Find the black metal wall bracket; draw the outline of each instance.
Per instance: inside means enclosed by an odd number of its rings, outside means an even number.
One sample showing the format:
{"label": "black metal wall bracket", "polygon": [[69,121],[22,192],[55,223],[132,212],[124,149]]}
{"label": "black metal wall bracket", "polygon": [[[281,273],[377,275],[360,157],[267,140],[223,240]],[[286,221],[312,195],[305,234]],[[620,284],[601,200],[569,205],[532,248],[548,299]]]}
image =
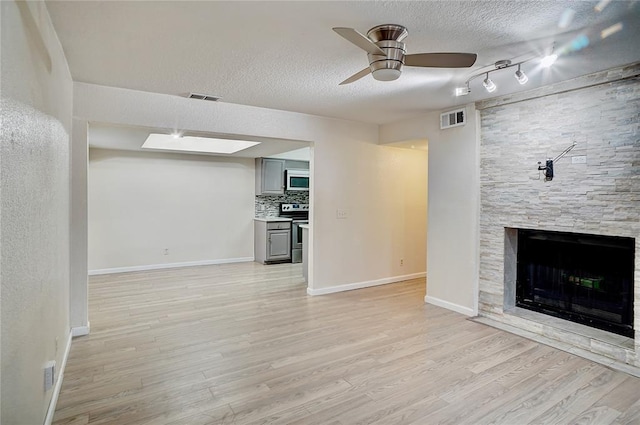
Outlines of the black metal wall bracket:
{"label": "black metal wall bracket", "polygon": [[538,169],[539,171],[543,171],[543,175],[545,176],[545,181],[550,181],[552,180],[554,175],[553,170],[553,162],[555,162],[551,159],[547,159],[549,160],[546,160],[546,165],[544,166],[541,165],[541,162],[538,162]]}
{"label": "black metal wall bracket", "polygon": [[547,159],[545,166],[540,165],[543,163],[538,162],[538,170],[543,172],[543,174],[545,177],[545,181],[551,181],[554,176],[554,162],[557,161],[563,157],[572,149],[578,144],[575,142],[566,149],[559,155],[553,159]]}

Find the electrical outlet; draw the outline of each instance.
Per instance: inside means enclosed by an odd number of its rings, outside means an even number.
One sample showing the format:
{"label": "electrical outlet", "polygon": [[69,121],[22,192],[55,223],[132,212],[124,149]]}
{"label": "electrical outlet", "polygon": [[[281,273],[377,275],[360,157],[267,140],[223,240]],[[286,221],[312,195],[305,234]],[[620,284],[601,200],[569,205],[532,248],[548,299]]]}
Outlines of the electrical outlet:
{"label": "electrical outlet", "polygon": [[336,212],[336,218],[339,219],[347,219],[348,217],[348,211],[344,209],[337,209]]}
{"label": "electrical outlet", "polygon": [[575,156],[571,157],[572,161],[572,164],[586,164],[587,160],[587,159],[586,155],[578,155],[580,156]]}
{"label": "electrical outlet", "polygon": [[402,259],[400,259],[400,266],[404,266],[403,265],[404,260]]}
{"label": "electrical outlet", "polygon": [[56,354],[58,353],[59,345],[59,339],[57,336],[55,339],[55,350]]}
{"label": "electrical outlet", "polygon": [[166,247],[163,251],[163,255],[169,255],[169,249],[167,248]]}
{"label": "electrical outlet", "polygon": [[50,361],[45,365],[44,374],[44,387],[45,391],[49,391],[53,387],[55,383],[55,369],[56,361]]}

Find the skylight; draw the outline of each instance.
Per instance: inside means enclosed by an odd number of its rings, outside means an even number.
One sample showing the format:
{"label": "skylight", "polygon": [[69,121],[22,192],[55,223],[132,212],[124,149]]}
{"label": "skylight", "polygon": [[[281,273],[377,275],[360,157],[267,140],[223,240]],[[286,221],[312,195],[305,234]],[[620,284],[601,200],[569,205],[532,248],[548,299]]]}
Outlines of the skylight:
{"label": "skylight", "polygon": [[143,149],[153,149],[179,151],[208,153],[221,154],[232,154],[256,145],[261,142],[238,140],[201,137],[160,134],[151,133],[142,146]]}

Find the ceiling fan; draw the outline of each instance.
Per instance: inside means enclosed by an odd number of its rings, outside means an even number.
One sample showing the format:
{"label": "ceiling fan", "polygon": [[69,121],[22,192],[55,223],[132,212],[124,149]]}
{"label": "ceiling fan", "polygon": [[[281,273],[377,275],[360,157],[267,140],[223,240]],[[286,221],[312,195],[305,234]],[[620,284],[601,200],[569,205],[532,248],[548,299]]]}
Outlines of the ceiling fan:
{"label": "ceiling fan", "polygon": [[367,52],[370,66],[342,81],[340,85],[349,84],[358,80],[371,73],[376,80],[383,81],[390,81],[395,80],[400,76],[403,66],[449,68],[456,68],[471,67],[475,62],[478,55],[470,53],[432,53],[406,54],[405,45],[402,41],[409,33],[404,26],[392,24],[386,24],[372,27],[365,36],[353,28],[336,27],[332,29],[339,35]]}

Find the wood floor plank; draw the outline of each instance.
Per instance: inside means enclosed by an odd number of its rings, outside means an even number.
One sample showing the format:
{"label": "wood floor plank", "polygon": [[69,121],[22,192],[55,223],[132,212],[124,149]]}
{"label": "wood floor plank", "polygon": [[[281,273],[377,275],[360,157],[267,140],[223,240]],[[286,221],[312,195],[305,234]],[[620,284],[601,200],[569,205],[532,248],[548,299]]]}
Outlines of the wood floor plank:
{"label": "wood floor plank", "polygon": [[590,363],[579,369],[572,370],[553,381],[546,387],[537,391],[532,391],[526,396],[521,398],[518,402],[503,406],[499,409],[494,410],[486,419],[490,419],[489,424],[500,424],[504,423],[523,424],[555,405],[566,396],[573,393],[590,381],[595,379],[602,371],[603,367],[593,363]]}
{"label": "wood floor plank", "polygon": [[618,413],[613,419],[620,415],[620,411],[609,406],[604,405],[594,406],[603,392],[611,392],[622,384],[626,377],[615,373],[612,370],[606,369],[594,379],[589,381],[581,387],[553,405],[539,416],[532,420],[531,423],[550,424],[562,424],[570,422],[577,414],[581,414],[586,411],[604,412],[598,409],[603,407]]}
{"label": "wood floor plank", "polygon": [[319,397],[302,405],[310,413],[309,417],[298,420],[292,421],[291,425],[323,425],[337,420],[334,418],[343,417],[354,409],[356,409],[364,405],[369,405],[373,400],[367,396],[360,394],[354,391],[346,391],[342,392],[336,392],[325,397]]}
{"label": "wood floor plank", "polygon": [[[619,425],[629,425],[633,424],[635,425],[640,424],[640,399],[637,402],[630,406],[627,410],[623,411],[621,415],[615,420],[614,424]],[[603,407],[608,407],[607,405]]]}
{"label": "wood floor plank", "polygon": [[[188,411],[182,411],[177,414],[173,411],[162,417],[154,417],[144,422],[137,423],[134,425],[230,425],[234,424],[234,414],[230,407],[226,405],[221,407],[211,408],[196,406]],[[198,412],[194,414],[189,414],[192,410]]]}
{"label": "wood floor plank", "polygon": [[583,412],[567,423],[573,425],[608,425],[612,423],[620,416],[620,412],[617,411],[606,406],[601,406],[599,407],[593,407]]}
{"label": "wood floor plank", "polygon": [[263,265],[256,263],[230,264],[93,276],[89,282],[91,335],[74,339],[54,419],[55,425],[280,424],[302,425],[405,424],[510,424],[551,422],[580,423],[640,423],[640,380],[569,354],[466,319],[457,313],[424,303],[425,279],[421,279],[317,297],[307,296],[300,264]]}
{"label": "wood floor plank", "polygon": [[[625,412],[635,404],[640,402],[640,389],[638,381],[631,376],[627,376],[625,380],[622,383],[612,390],[604,394],[594,405],[594,407],[607,406],[613,409],[621,412]],[[596,394],[600,395],[601,391]]]}

